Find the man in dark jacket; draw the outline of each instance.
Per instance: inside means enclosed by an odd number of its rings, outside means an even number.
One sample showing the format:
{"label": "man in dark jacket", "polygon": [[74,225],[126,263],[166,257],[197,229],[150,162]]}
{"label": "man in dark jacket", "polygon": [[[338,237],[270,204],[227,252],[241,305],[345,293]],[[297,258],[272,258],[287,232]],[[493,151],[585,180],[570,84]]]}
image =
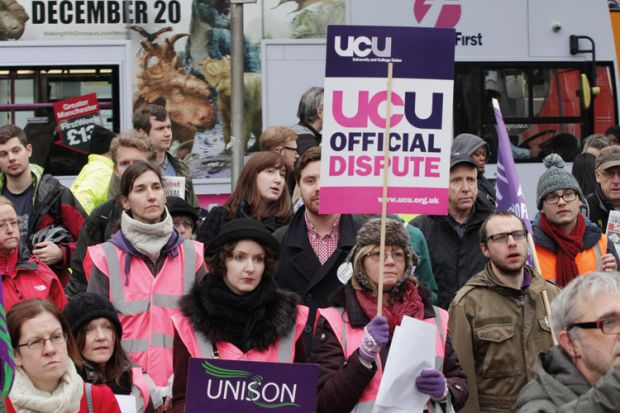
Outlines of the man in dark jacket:
{"label": "man in dark jacket", "polygon": [[536,377],[525,386],[519,395],[516,406],[519,413],[571,412],[620,412],[620,341],[617,337],[620,333],[620,277],[616,274],[598,272],[574,279],[558,295],[552,305],[553,330],[558,340],[559,344],[539,356],[535,366]]}
{"label": "man in dark jacket", "polygon": [[201,208],[194,191],[191,172],[186,164],[182,161],[175,158],[169,151],[173,141],[171,121],[168,112],[164,107],[159,105],[150,104],[135,111],[133,115],[133,126],[135,130],[151,141],[157,157],[154,161],[159,167],[163,177],[176,178],[174,177],[184,178],[185,189],[184,194],[185,199],[195,210],[198,215],[201,215]]}
{"label": "man in dark jacket", "polygon": [[297,113],[299,120],[298,124],[291,126],[291,129],[298,135],[297,144],[297,150],[300,156],[309,148],[320,145],[322,137],[321,132],[323,125],[323,105],[324,87],[311,87],[301,96]]}
{"label": "man in dark jacket", "polygon": [[587,196],[586,201],[588,207],[587,215],[589,219],[600,227],[605,233],[610,212],[615,209],[620,207],[620,146],[613,145],[602,149],[595,163],[595,175],[597,183],[595,192]]}
{"label": "man in dark jacket", "polygon": [[355,236],[361,225],[350,215],[340,214],[319,214],[320,172],[321,151],[319,147],[314,147],[307,150],[298,161],[295,171],[296,180],[304,204],[295,214],[290,224],[277,230],[274,235],[280,242],[282,246],[276,280],[279,287],[293,291],[301,295],[302,304],[311,308],[303,336],[307,351],[310,353],[316,312],[316,308],[329,306],[329,296],[342,286],[337,276],[337,270],[346,258],[355,242]]}
{"label": "man in dark jacket", "polygon": [[57,274],[63,285],[67,283],[69,278],[68,268],[82,224],[86,216],[85,212],[68,188],[64,186],[54,177],[44,173],[40,166],[29,163],[32,147],[22,129],[14,125],[8,124],[0,128],[0,194],[6,197],[12,202],[20,222],[20,233],[23,244],[27,246],[34,256],[47,265]]}
{"label": "man in dark jacket", "polygon": [[[119,197],[114,197],[94,209],[84,222],[77,243],[71,264],[72,275],[69,283],[65,288],[65,292],[69,298],[81,292],[87,291],[87,280],[84,272],[83,263],[88,246],[105,242],[119,227],[120,219],[123,209]],[[118,180],[126,169],[138,160],[149,161],[153,160],[155,155],[150,142],[136,133],[119,134],[110,144],[111,155],[114,162],[114,174]]]}
{"label": "man in dark jacket", "polygon": [[484,220],[492,211],[489,207],[477,199],[477,166],[469,156],[452,154],[450,167],[448,216],[421,215],[413,219],[410,223],[417,227],[424,233],[431,256],[433,270],[439,293],[437,305],[443,308],[447,309],[455,292],[467,282],[473,275],[482,270],[488,260],[481,252],[478,231]]}
{"label": "man in dark jacket", "polygon": [[483,223],[480,232],[480,249],[490,260],[485,269],[471,278],[457,293],[450,307],[449,330],[453,346],[468,377],[469,399],[462,413],[493,412],[513,412],[515,400],[521,389],[533,375],[533,366],[538,353],[546,350],[553,345],[550,327],[547,322],[542,292],[546,290],[550,300],[557,296],[558,288],[545,281],[542,276],[526,265],[528,256],[527,231],[524,223],[511,212],[497,212],[490,215]]}
{"label": "man in dark jacket", "polygon": [[486,141],[475,135],[467,133],[463,133],[454,138],[452,149],[452,153],[458,153],[470,156],[476,165],[478,173],[478,198],[490,209],[494,209],[496,201],[496,191],[494,183],[484,176],[486,163],[489,153],[489,147]]}

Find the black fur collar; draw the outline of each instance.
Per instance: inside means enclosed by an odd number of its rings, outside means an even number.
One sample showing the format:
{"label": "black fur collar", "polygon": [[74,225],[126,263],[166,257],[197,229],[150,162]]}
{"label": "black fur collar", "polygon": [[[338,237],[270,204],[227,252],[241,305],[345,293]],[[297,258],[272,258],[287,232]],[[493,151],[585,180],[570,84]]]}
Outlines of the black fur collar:
{"label": "black fur collar", "polygon": [[293,293],[277,289],[272,298],[265,305],[265,315],[256,321],[248,340],[244,343],[239,343],[239,338],[232,334],[231,324],[243,325],[251,315],[246,313],[234,315],[235,309],[231,307],[226,317],[222,317],[217,314],[211,314],[202,302],[205,296],[205,289],[208,285],[203,281],[195,283],[189,293],[182,297],[180,304],[180,309],[189,320],[196,331],[202,333],[211,343],[224,342],[230,342],[243,351],[253,349],[261,351],[265,350],[279,339],[285,336],[295,327],[297,312],[298,296]]}

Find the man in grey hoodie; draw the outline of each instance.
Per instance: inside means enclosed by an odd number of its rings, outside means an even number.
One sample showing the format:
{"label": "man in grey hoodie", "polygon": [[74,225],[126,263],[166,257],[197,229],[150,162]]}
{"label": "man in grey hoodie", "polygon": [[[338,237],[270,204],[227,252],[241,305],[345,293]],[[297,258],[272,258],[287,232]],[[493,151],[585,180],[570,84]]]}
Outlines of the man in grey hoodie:
{"label": "man in grey hoodie", "polygon": [[473,134],[467,133],[463,133],[454,138],[452,149],[452,153],[458,153],[464,155],[470,156],[476,165],[478,173],[477,177],[478,181],[478,198],[487,206],[491,209],[495,209],[496,197],[495,184],[484,176],[486,161],[489,154],[489,146],[483,139]]}

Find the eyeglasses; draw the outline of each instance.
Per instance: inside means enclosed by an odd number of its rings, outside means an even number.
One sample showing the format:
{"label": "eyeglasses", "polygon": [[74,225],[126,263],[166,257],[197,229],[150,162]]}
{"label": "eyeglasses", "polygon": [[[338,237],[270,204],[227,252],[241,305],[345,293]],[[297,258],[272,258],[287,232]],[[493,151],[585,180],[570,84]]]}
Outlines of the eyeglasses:
{"label": "eyeglasses", "polygon": [[22,221],[18,220],[7,220],[9,221],[4,221],[0,222],[0,232],[2,232],[6,231],[9,227],[12,228],[18,228]]}
{"label": "eyeglasses", "polygon": [[515,241],[519,241],[524,239],[527,235],[527,231],[523,230],[516,230],[511,232],[506,232],[490,235],[484,240],[486,241],[491,240],[495,243],[506,243],[510,235]]}
{"label": "eyeglasses", "polygon": [[[402,251],[394,251],[390,252],[386,252],[385,256],[386,260],[389,255],[391,257],[393,261],[398,262],[404,262],[405,260],[405,253]],[[380,258],[380,251],[374,251],[367,254],[365,255],[370,258],[375,262],[379,262]]]}
{"label": "eyeglasses", "polygon": [[53,345],[58,345],[66,342],[66,334],[62,333],[57,333],[47,338],[40,338],[34,339],[26,343],[20,344],[16,347],[27,347],[31,350],[37,350],[42,349],[48,340]]}
{"label": "eyeglasses", "polygon": [[598,320],[593,322],[572,323],[567,325],[566,329],[569,330],[576,327],[584,329],[599,329],[605,334],[609,335],[616,334],[620,334],[620,318],[615,317]]}
{"label": "eyeglasses", "polygon": [[297,152],[297,148],[295,148],[287,146],[284,146],[281,148]]}
{"label": "eyeglasses", "polygon": [[615,167],[607,170],[601,170],[599,171],[603,178],[607,179],[606,180],[610,179],[614,177],[620,177],[620,168]]}
{"label": "eyeglasses", "polygon": [[563,194],[559,195],[555,193],[548,194],[545,198],[545,202],[551,205],[553,205],[558,204],[558,203],[561,197],[566,203],[571,202],[577,199],[577,193],[574,191],[565,191]]}

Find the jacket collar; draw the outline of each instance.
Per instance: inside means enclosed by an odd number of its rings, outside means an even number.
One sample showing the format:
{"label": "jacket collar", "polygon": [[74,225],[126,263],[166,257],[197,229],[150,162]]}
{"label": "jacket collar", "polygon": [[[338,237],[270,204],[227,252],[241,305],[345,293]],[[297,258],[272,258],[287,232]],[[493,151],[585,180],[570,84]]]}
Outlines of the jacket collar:
{"label": "jacket collar", "polygon": [[[582,248],[582,252],[593,247],[593,246],[597,244],[602,234],[602,230],[594,223],[584,216],[586,227],[583,239],[584,244]],[[540,213],[538,213],[532,223],[533,236],[536,244],[541,246],[553,252],[557,251],[557,246],[542,230],[539,225],[540,219]]]}
{"label": "jacket collar", "polygon": [[570,358],[560,346],[557,345],[552,347],[545,353],[539,355],[534,368],[539,382],[546,392],[550,397],[554,405],[564,405],[574,400],[579,396],[588,392],[592,387],[578,369],[575,367]]}
{"label": "jacket collar", "polygon": [[[288,227],[288,235],[285,240],[284,245],[290,247],[302,249],[306,248],[307,240],[307,229],[305,221],[305,206],[301,206],[294,215]],[[357,231],[354,225],[353,216],[349,214],[341,214],[340,225],[340,231],[338,244],[338,248],[345,249],[352,247],[355,243],[355,238]]]}
{"label": "jacket collar", "polygon": [[521,294],[522,291],[527,290],[537,293],[543,290],[546,286],[546,280],[532,268],[525,264],[524,270],[530,278],[530,285],[521,290],[517,290],[511,287],[502,284],[493,271],[490,262],[488,262],[483,271],[482,271],[470,279],[465,285],[471,286],[497,289],[501,293],[506,295],[515,294]]}

